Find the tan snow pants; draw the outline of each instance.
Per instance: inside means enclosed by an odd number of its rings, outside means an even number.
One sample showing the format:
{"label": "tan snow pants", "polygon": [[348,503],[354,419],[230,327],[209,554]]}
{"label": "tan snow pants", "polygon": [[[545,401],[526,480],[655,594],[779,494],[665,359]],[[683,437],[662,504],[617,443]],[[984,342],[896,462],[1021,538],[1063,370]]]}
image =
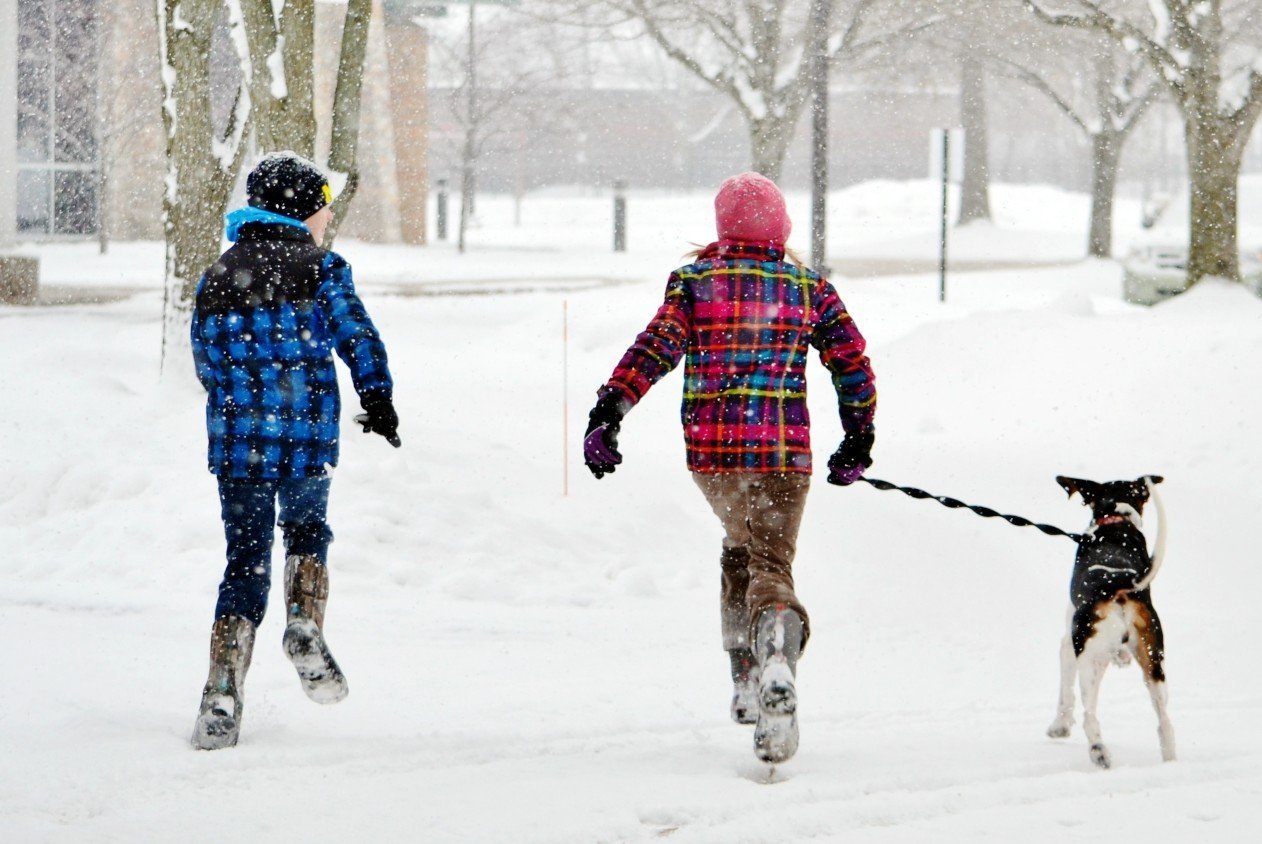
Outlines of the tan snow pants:
{"label": "tan snow pants", "polygon": [[754,636],[753,630],[761,611],[781,605],[798,612],[803,622],[803,647],[809,636],[809,620],[805,609],[796,597],[792,573],[797,539],[810,482],[810,475],[745,473],[715,474],[693,473],[693,478],[722,524],[726,534],[723,542],[721,592],[721,618],[724,649],[752,648]]}

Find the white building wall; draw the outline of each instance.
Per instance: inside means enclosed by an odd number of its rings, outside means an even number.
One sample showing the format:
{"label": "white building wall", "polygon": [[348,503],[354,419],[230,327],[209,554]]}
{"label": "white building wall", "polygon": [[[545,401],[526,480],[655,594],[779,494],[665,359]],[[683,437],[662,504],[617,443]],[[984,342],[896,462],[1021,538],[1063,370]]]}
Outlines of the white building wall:
{"label": "white building wall", "polygon": [[0,0],[0,249],[11,246],[15,238],[16,220],[16,140],[17,106],[16,88],[17,82],[17,0]]}

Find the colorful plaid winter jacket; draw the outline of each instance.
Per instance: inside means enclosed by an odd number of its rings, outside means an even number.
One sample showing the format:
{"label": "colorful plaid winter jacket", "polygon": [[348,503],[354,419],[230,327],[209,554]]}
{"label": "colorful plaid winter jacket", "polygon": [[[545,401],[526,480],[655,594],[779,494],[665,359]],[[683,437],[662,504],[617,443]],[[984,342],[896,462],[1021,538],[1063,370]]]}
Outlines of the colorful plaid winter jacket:
{"label": "colorful plaid winter jacket", "polygon": [[808,343],[817,349],[837,391],[843,428],[848,434],[872,426],[876,399],[874,378],[863,339],[832,285],[811,270],[785,262],[782,249],[724,241],[708,248],[697,261],[670,274],[663,306],[625,354],[600,394],[616,391],[632,406],[661,378],[685,358],[682,416],[689,469],[700,473],[811,473],[811,457],[805,374]]}
{"label": "colorful plaid winter jacket", "polygon": [[354,388],[362,400],[392,397],[392,385],[384,345],[354,289],[350,266],[338,255],[317,247],[305,225],[285,218],[264,217],[265,213],[244,215],[245,225],[229,225],[229,237],[238,241],[202,276],[190,330],[197,374],[207,393],[208,467],[220,477],[259,479],[294,479],[324,475],[338,460],[339,395],[332,353],[334,348],[350,369]]}

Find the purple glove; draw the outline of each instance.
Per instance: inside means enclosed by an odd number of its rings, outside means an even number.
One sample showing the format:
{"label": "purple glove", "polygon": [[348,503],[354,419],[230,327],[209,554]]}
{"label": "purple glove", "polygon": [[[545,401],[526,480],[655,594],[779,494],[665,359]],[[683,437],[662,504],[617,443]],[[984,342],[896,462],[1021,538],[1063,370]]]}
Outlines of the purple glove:
{"label": "purple glove", "polygon": [[585,464],[598,480],[605,474],[614,472],[616,466],[622,462],[622,456],[617,450],[617,426],[600,425],[592,430],[586,436],[583,447]]}
{"label": "purple glove", "polygon": [[830,469],[830,473],[828,478],[828,482],[840,486],[847,486],[859,480],[865,472],[867,467],[863,466],[852,466],[844,468],[836,468]]}
{"label": "purple glove", "polygon": [[874,431],[870,428],[856,434],[847,434],[837,451],[830,457],[828,464],[830,471],[828,478],[829,483],[841,486],[847,486],[859,480],[872,462],[870,454],[874,441]]}
{"label": "purple glove", "polygon": [[600,399],[589,415],[589,423],[585,436],[583,447],[585,464],[597,479],[614,472],[616,466],[622,462],[622,457],[617,448],[617,436],[625,410],[619,397],[614,394],[607,394]]}

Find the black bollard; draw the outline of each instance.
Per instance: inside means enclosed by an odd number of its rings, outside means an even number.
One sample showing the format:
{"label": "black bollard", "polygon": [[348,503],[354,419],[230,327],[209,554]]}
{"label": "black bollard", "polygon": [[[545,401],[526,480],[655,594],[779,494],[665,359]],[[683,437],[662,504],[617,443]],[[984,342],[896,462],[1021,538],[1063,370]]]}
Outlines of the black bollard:
{"label": "black bollard", "polygon": [[438,240],[446,240],[448,235],[448,204],[447,179],[437,179],[437,204],[436,213],[437,235]]}
{"label": "black bollard", "polygon": [[625,190],[627,185],[624,180],[619,179],[614,181],[614,213],[613,248],[615,252],[626,252],[626,203]]}

